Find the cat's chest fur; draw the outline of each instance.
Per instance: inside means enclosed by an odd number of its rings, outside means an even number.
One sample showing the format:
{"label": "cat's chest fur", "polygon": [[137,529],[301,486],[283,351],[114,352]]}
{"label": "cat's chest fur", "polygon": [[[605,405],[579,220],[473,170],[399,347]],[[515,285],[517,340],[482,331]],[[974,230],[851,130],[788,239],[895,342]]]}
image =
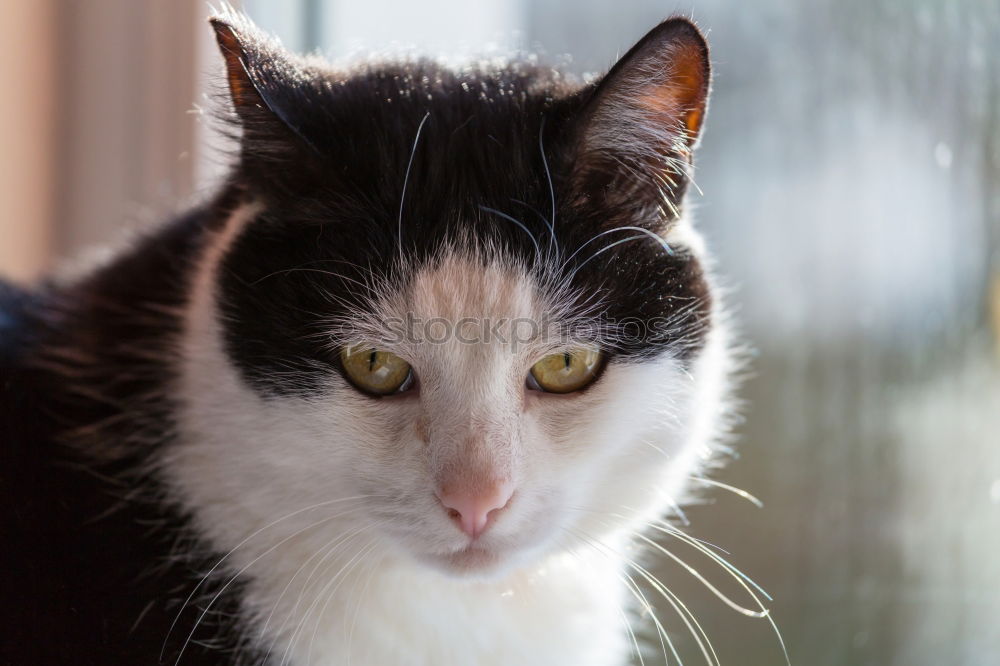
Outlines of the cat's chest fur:
{"label": "cat's chest fur", "polygon": [[[583,666],[605,666],[625,663],[629,647],[624,629],[624,606],[616,561],[600,556],[563,557],[497,582],[471,584],[448,580],[435,573],[419,570],[411,563],[392,562],[370,555],[351,562],[338,558],[321,567],[331,572],[343,571],[332,585],[327,575],[298,593],[289,592],[280,579],[267,586],[252,585],[246,602],[269,612],[277,602],[280,611],[271,616],[271,630],[284,625],[283,630],[261,641],[276,655],[289,657],[289,663],[434,666],[440,664],[476,664],[481,666],[575,664]],[[284,593],[286,601],[276,601]]]}

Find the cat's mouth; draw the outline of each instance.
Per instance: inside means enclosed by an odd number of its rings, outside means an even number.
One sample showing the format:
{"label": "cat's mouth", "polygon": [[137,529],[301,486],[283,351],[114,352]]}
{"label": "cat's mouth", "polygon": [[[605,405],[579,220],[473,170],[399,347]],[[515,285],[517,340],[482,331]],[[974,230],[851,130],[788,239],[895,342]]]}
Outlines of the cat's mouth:
{"label": "cat's mouth", "polygon": [[506,559],[501,551],[496,548],[492,548],[476,543],[472,543],[462,549],[436,556],[436,564],[451,573],[462,574],[487,574],[501,568]]}
{"label": "cat's mouth", "polygon": [[449,569],[457,572],[480,573],[488,571],[496,567],[503,559],[496,548],[488,548],[479,544],[473,543],[460,550],[444,555],[442,559]]}

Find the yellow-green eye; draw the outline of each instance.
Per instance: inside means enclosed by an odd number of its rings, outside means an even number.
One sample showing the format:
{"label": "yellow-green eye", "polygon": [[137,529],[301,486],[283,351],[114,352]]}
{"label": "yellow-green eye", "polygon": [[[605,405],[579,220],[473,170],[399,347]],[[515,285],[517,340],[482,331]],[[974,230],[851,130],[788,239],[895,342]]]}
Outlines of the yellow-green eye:
{"label": "yellow-green eye", "polygon": [[579,348],[568,351],[549,355],[540,360],[530,370],[529,386],[533,382],[538,389],[554,393],[568,393],[580,390],[594,381],[600,368],[602,357],[600,351],[590,348]]}
{"label": "yellow-green eye", "polygon": [[342,348],[340,355],[342,365],[345,373],[353,384],[363,391],[378,395],[387,395],[404,391],[412,382],[412,371],[410,365],[400,357],[387,351],[378,350],[367,345],[353,345]]}

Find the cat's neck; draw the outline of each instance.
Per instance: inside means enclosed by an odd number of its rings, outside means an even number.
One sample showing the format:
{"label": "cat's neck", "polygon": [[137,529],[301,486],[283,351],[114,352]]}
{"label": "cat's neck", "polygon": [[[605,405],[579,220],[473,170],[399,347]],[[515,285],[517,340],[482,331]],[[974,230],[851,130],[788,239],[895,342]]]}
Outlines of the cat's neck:
{"label": "cat's neck", "polygon": [[289,663],[368,664],[404,663],[419,666],[452,663],[537,666],[560,663],[594,666],[618,663],[627,649],[622,623],[627,621],[628,605],[620,582],[622,565],[616,557],[592,550],[560,555],[494,580],[474,581],[446,576],[410,559],[386,554],[384,550],[354,548],[318,565],[324,576],[308,581],[317,561],[303,562],[300,576],[289,586],[288,576],[267,577],[275,572],[263,569],[246,591],[249,605],[262,610],[256,631],[278,662],[287,655]]}

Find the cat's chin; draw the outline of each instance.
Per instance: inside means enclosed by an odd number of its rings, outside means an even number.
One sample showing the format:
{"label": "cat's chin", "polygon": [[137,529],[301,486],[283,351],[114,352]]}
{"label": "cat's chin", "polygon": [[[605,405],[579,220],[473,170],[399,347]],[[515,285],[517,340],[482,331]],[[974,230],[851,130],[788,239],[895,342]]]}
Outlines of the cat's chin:
{"label": "cat's chin", "polygon": [[496,568],[501,565],[504,558],[494,549],[481,547],[474,544],[462,550],[444,556],[444,560],[450,568],[461,571],[479,572]]}
{"label": "cat's chin", "polygon": [[518,559],[513,554],[500,549],[480,545],[473,543],[463,549],[447,553],[429,554],[419,558],[426,564],[446,574],[457,577],[487,580],[501,577],[513,567]]}

